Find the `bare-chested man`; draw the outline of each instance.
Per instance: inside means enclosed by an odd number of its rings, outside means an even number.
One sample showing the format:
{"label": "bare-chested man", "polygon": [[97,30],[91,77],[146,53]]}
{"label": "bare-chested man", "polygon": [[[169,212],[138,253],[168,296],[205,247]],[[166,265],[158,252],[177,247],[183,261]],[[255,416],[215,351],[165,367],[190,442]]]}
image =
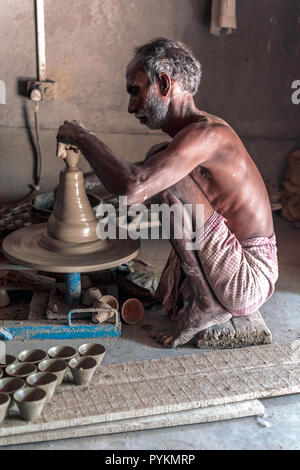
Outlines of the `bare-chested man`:
{"label": "bare-chested man", "polygon": [[270,204],[265,186],[258,170],[236,133],[224,120],[196,108],[193,98],[198,89],[201,77],[201,66],[192,53],[184,44],[163,38],[159,38],[136,49],[135,55],[128,66],[126,76],[129,99],[128,111],[151,129],[161,129],[172,138],[171,142],[159,144],[152,148],[142,164],[132,164],[119,157],[94,135],[78,123],[66,121],[59,129],[58,140],[74,143],[78,146],[94,170],[96,175],[113,195],[127,195],[129,205],[142,203],[152,198],[168,204],[193,204],[192,225],[199,204],[204,208],[204,241],[199,249],[186,250],[186,238],[179,240],[173,236],[170,240],[173,248],[156,293],[171,316],[170,329],[157,333],[156,338],[163,346],[174,347],[187,342],[203,329],[218,323],[226,322],[233,316],[249,315],[255,311],[272,295],[278,275],[276,245]]}

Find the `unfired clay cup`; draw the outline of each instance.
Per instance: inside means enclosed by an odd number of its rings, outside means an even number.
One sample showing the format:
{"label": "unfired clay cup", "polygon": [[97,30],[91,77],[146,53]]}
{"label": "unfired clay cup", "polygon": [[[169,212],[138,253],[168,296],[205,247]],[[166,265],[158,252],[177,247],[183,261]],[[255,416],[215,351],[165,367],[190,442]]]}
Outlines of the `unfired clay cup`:
{"label": "unfired clay cup", "polygon": [[49,357],[57,359],[62,359],[66,361],[68,361],[74,357],[75,357],[77,353],[76,349],[70,346],[56,346],[49,349],[48,352]]}
{"label": "unfired clay cup", "polygon": [[54,373],[48,372],[37,372],[27,377],[26,381],[29,386],[33,387],[37,387],[42,389],[46,391],[47,395],[47,401],[51,400],[57,386],[58,378]]}
{"label": "unfired clay cup", "polygon": [[67,362],[61,359],[48,359],[43,361],[38,365],[38,367],[39,371],[44,372],[49,372],[53,373],[57,376],[58,380],[57,383],[57,387],[62,384],[68,365]]}
{"label": "unfired clay cup", "polygon": [[100,301],[107,304],[112,308],[116,310],[118,310],[119,306],[118,300],[113,296],[109,295],[105,295],[101,297]]}
{"label": "unfired clay cup", "polygon": [[16,363],[12,364],[5,369],[6,374],[11,377],[17,377],[24,378],[24,379],[28,376],[37,371],[37,367],[33,364],[24,362],[22,363]]}
{"label": "unfired clay cup", "polygon": [[74,358],[70,360],[69,365],[71,371],[75,382],[78,385],[83,385],[87,384],[91,381],[97,366],[97,361],[92,357],[88,356],[84,356],[79,358]]}
{"label": "unfired clay cup", "polygon": [[5,357],[5,361],[4,363],[0,363],[0,366],[3,370],[8,366],[16,362],[16,357],[12,355],[8,355],[8,353]]}
{"label": "unfired clay cup", "polygon": [[21,415],[24,420],[29,421],[33,421],[37,419],[41,413],[45,404],[47,399],[47,395],[46,391],[40,388],[29,387],[27,388],[21,389],[14,393],[14,399],[16,402],[19,409]]}
{"label": "unfired clay cup", "polygon": [[4,420],[10,404],[10,400],[11,400],[9,395],[5,393],[0,393],[0,423]]}
{"label": "unfired clay cup", "polygon": [[18,360],[21,362],[25,362],[34,364],[38,364],[39,363],[47,357],[47,353],[44,351],[40,349],[29,349],[21,352],[18,356]]}
{"label": "unfired clay cup", "polygon": [[77,349],[81,357],[82,356],[88,356],[92,357],[96,360],[97,364],[97,366],[100,365],[103,359],[106,352],[106,350],[104,346],[98,343],[87,343],[82,345]]}
{"label": "unfired clay cup", "polygon": [[130,298],[124,302],[123,307],[122,305],[121,315],[124,321],[128,324],[136,324],[140,322],[143,318],[144,314],[144,307],[143,305],[138,299],[134,298]]}
{"label": "unfired clay cup", "polygon": [[10,403],[10,407],[12,406],[14,402],[13,398],[13,394],[20,389],[24,388],[26,384],[24,380],[20,378],[16,377],[9,377],[1,379],[0,380],[0,393],[4,393],[9,395],[11,399]]}

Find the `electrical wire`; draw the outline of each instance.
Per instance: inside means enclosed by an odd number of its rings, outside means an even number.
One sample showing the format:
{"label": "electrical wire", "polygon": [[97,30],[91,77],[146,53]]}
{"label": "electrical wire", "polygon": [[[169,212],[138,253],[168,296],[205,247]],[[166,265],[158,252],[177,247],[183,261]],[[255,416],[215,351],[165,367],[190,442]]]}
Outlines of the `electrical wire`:
{"label": "electrical wire", "polygon": [[36,170],[35,174],[34,183],[32,186],[34,190],[38,191],[40,188],[39,184],[41,179],[42,163],[42,155],[40,146],[39,131],[39,123],[38,118],[39,106],[39,102],[35,102],[35,129],[36,143],[37,155]]}
{"label": "electrical wire", "polygon": [[35,102],[35,109],[34,116],[35,126],[36,148],[36,160],[34,180],[30,186],[30,190],[28,194],[27,194],[22,198],[15,201],[10,202],[2,204],[1,202],[1,207],[8,207],[27,202],[31,199],[33,194],[40,190],[40,184],[42,168],[42,156],[40,144],[39,133],[39,122],[38,118],[39,106],[39,102]]}

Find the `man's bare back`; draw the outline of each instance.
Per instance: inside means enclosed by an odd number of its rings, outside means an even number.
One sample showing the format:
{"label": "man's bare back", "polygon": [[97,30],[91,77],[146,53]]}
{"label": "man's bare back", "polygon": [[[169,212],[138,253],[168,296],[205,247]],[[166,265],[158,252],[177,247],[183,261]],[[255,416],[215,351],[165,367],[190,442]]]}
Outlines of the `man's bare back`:
{"label": "man's bare back", "polygon": [[198,165],[185,178],[183,185],[186,189],[184,195],[182,189],[176,192],[176,184],[171,188],[180,197],[183,203],[202,203],[202,197],[199,198],[199,190],[203,192],[215,211],[219,212],[227,221],[227,225],[240,241],[245,239],[262,236],[271,237],[274,232],[272,214],[268,195],[262,178],[257,168],[238,136],[226,122],[215,116],[210,115],[201,111],[199,118],[202,131],[203,121],[209,126],[219,125],[225,126],[228,137],[224,146],[220,146],[212,157]]}

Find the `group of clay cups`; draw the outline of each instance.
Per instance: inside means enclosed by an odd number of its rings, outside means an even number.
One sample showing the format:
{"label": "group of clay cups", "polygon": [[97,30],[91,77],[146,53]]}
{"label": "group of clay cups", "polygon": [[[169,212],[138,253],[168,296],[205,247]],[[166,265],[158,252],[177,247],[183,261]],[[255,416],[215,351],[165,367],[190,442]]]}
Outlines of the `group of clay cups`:
{"label": "group of clay cups", "polygon": [[[93,287],[87,290],[83,296],[82,303],[86,306],[92,306],[101,309],[101,313],[97,312],[93,313],[92,318],[93,323],[102,323],[108,320],[114,316],[112,309],[119,312],[119,302],[113,295],[102,295],[98,288]],[[122,319],[129,325],[140,323],[144,316],[144,307],[141,301],[136,298],[130,298],[123,302],[120,312]]]}
{"label": "group of clay cups", "polygon": [[0,423],[5,419],[8,409],[16,403],[22,418],[28,421],[34,421],[41,413],[46,402],[52,399],[54,393],[58,386],[62,384],[68,367],[72,374],[75,383],[79,385],[86,385],[91,381],[97,367],[102,361],[106,351],[104,347],[97,343],[89,343],[81,345],[78,349],[79,357],[76,357],[77,353],[76,349],[70,346],[57,346],[53,347],[48,350],[49,359],[46,352],[40,349],[33,349],[22,351],[18,356],[18,361],[13,355],[6,355],[5,363],[1,364],[0,373]]}

